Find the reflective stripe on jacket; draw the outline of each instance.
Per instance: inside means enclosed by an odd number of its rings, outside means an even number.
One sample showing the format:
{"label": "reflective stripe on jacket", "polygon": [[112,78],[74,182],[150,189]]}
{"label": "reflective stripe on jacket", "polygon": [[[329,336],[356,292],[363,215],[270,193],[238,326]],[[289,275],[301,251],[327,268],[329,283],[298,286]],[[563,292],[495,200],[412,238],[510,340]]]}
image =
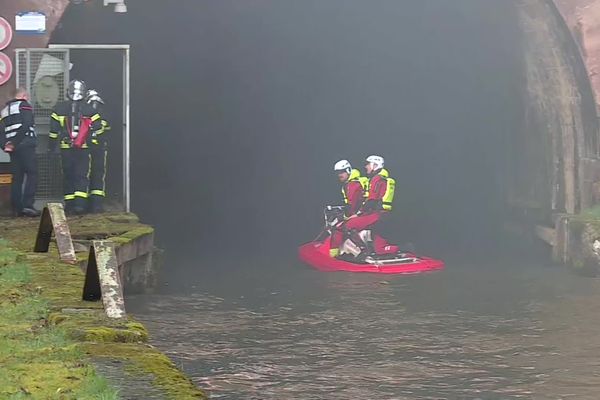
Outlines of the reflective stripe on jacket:
{"label": "reflective stripe on jacket", "polygon": [[2,128],[1,133],[3,134],[2,143],[11,142],[16,146],[26,137],[36,137],[33,112],[32,106],[25,99],[14,99],[6,103],[6,105],[0,112],[0,125]]}

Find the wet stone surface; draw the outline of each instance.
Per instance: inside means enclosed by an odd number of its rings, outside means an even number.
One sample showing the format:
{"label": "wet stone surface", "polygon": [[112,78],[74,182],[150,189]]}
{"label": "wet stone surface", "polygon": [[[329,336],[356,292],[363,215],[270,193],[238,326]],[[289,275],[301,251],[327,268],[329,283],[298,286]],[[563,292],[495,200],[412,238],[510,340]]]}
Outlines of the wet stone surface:
{"label": "wet stone surface", "polygon": [[149,374],[142,375],[136,373],[134,377],[127,369],[127,364],[121,361],[96,358],[92,362],[96,368],[97,372],[106,378],[111,385],[119,391],[119,398],[122,400],[164,400],[168,399],[163,390],[152,385],[153,377]]}

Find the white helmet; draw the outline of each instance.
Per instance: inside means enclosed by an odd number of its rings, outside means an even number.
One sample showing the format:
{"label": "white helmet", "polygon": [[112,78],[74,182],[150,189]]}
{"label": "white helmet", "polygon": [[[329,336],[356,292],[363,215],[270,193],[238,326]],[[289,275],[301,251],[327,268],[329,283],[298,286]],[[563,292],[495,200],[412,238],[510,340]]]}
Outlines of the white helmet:
{"label": "white helmet", "polygon": [[334,167],[334,171],[338,173],[345,172],[349,174],[351,173],[352,169],[352,167],[349,161],[344,159],[339,161],[335,163]]}
{"label": "white helmet", "polygon": [[366,158],[366,163],[370,163],[374,165],[373,166],[374,170],[378,170],[383,168],[384,166],[384,158],[380,156],[374,155],[370,156]]}
{"label": "white helmet", "polygon": [[91,89],[87,91],[85,101],[86,99],[86,103],[90,105],[93,109],[99,112],[101,109],[102,105],[104,105],[104,101],[100,96],[99,92],[93,89]]}
{"label": "white helmet", "polygon": [[84,81],[76,79],[70,81],[67,90],[67,96],[70,100],[75,101],[79,101],[84,99],[86,91],[86,86]]}
{"label": "white helmet", "polygon": [[93,102],[97,102],[101,104],[104,104],[104,102],[100,95],[99,91],[92,89],[88,89],[90,90],[87,90],[85,99],[88,104],[92,104]]}

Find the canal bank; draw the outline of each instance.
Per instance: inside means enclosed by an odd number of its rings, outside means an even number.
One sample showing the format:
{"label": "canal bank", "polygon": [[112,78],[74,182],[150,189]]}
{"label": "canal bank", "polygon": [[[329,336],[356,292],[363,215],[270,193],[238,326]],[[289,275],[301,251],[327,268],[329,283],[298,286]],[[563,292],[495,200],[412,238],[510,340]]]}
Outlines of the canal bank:
{"label": "canal bank", "polygon": [[141,224],[134,214],[105,214],[68,219],[78,261],[75,266],[60,262],[55,243],[51,244],[49,253],[33,253],[33,248],[39,223],[37,219],[3,219],[0,224],[0,362],[4,367],[0,373],[0,398],[16,398],[20,397],[74,399],[151,398],[180,399],[205,398],[204,394],[163,354],[147,343],[148,333],[144,326],[130,317],[122,319],[110,319],[106,317],[101,302],[89,302],[81,300],[90,241],[96,239],[110,240],[115,243],[120,259],[122,281],[126,292],[138,291],[142,288],[151,286],[156,271],[157,255],[153,245],[153,227]]}

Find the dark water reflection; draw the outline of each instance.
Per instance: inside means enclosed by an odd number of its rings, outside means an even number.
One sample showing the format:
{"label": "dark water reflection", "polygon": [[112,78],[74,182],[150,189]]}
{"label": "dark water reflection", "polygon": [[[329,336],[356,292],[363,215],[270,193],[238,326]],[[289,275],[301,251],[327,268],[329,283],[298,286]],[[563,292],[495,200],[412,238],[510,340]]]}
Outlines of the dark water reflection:
{"label": "dark water reflection", "polygon": [[240,399],[597,399],[600,395],[600,339],[597,307],[600,303],[600,281],[573,276],[563,269],[508,257],[508,260],[467,265],[451,261],[446,271],[428,275],[395,277],[368,275],[319,273],[294,263],[265,262],[244,268],[223,268],[196,272],[161,295],[130,297],[128,306],[151,330],[153,343],[165,351],[202,387],[209,391],[212,398]]}

